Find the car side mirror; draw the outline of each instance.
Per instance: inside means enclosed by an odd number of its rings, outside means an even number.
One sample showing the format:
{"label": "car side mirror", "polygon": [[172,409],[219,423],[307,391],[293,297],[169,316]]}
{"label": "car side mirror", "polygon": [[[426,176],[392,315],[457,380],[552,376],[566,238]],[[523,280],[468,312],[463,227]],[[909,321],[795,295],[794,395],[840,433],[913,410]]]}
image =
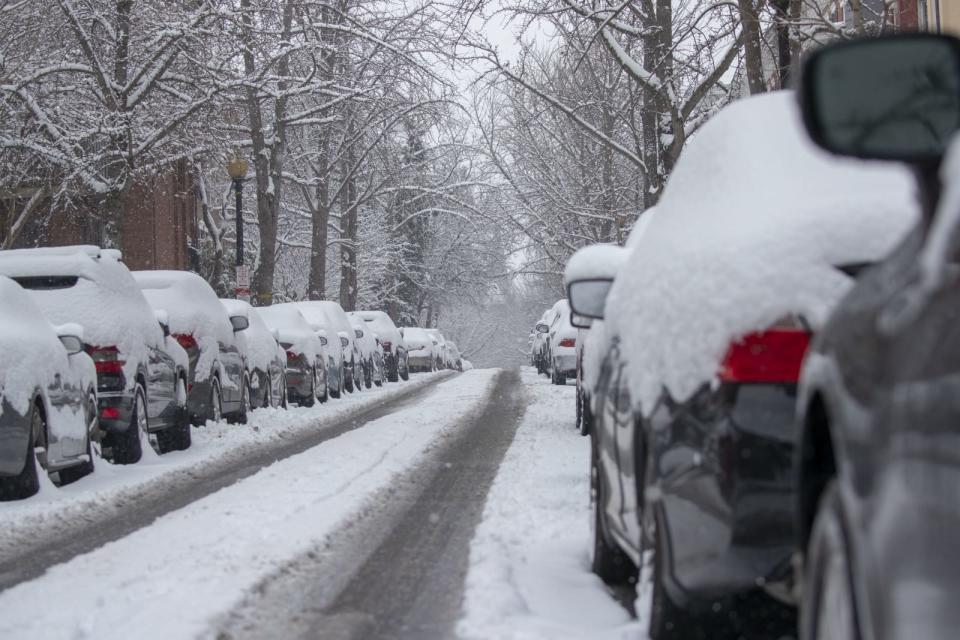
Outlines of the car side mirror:
{"label": "car side mirror", "polygon": [[540,323],[536,325],[536,331],[540,334],[544,334],[549,332],[549,325],[548,325],[544,323]]}
{"label": "car side mirror", "polygon": [[620,269],[626,260],[628,253],[624,248],[613,245],[592,245],[579,250],[569,259],[565,269],[564,277],[572,315],[581,316],[582,322],[589,320],[603,319],[607,296]]}
{"label": "car side mirror", "polygon": [[804,123],[810,136],[817,145],[834,154],[870,160],[892,160],[918,165],[938,165],[952,137],[960,128],[960,40],[952,37],[932,34],[909,34],[859,40],[828,46],[812,54],[805,63],[800,94]]}
{"label": "car side mirror", "polygon": [[326,346],[328,345],[328,341],[326,337],[322,336],[318,336],[319,340],[320,340],[321,346]]}
{"label": "car side mirror", "polygon": [[154,310],[154,316],[158,323],[162,331],[164,338],[168,337],[170,336],[169,321],[169,317],[167,311],[160,309]]}
{"label": "car side mirror", "polygon": [[68,323],[55,328],[56,333],[61,343],[69,356],[76,355],[84,350],[83,339],[83,330],[80,325],[73,323]]}
{"label": "car side mirror", "polygon": [[355,337],[358,339],[362,338],[364,334],[362,330],[358,329],[355,329]]}
{"label": "car side mirror", "polygon": [[246,316],[242,315],[236,315],[230,317],[230,322],[235,333],[246,330],[249,326],[249,320]]}

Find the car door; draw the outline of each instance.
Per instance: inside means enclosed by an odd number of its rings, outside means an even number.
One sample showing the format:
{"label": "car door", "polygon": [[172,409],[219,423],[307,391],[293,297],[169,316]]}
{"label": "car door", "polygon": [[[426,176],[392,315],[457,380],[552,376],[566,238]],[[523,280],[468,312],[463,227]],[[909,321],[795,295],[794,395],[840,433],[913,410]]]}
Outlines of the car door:
{"label": "car door", "polygon": [[[148,407],[147,411],[149,420],[159,425],[164,424],[171,420],[175,406],[176,364],[172,357],[163,350],[151,346],[148,361],[148,387],[146,391]],[[155,425],[151,424],[151,428]]]}
{"label": "car door", "polygon": [[241,400],[243,390],[242,385],[243,384],[245,363],[241,352],[235,342],[231,344],[220,343],[220,360],[225,372],[229,379],[222,387],[225,400],[232,404],[239,404]]}
{"label": "car door", "polygon": [[48,428],[48,454],[50,463],[56,464],[67,458],[72,458],[85,452],[86,442],[86,425],[84,391],[81,387],[82,381],[68,369],[62,372],[56,372],[47,387],[47,397],[49,405]]}
{"label": "car door", "polygon": [[616,395],[613,414],[616,425],[616,447],[621,488],[620,495],[620,517],[624,533],[629,541],[634,544],[639,544],[641,531],[639,514],[642,504],[643,483],[637,475],[643,472],[642,459],[643,441],[641,413],[635,409],[630,386],[621,365],[616,382]]}
{"label": "car door", "polygon": [[614,340],[607,355],[602,364],[596,387],[594,430],[596,452],[599,469],[598,481],[604,484],[605,505],[601,505],[604,512],[606,521],[612,532],[621,537],[625,535],[622,518],[623,493],[619,467],[617,413],[618,387],[622,366],[618,341]]}

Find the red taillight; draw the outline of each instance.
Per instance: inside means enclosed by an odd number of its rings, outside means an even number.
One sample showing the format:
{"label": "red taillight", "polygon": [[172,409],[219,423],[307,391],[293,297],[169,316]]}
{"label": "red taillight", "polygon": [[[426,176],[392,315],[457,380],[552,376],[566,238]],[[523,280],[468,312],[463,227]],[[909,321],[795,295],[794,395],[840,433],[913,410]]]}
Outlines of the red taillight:
{"label": "red taillight", "polygon": [[174,334],[175,338],[182,348],[188,350],[196,347],[197,343],[194,337],[190,334]]}
{"label": "red taillight", "polygon": [[559,343],[559,347],[565,347],[570,348],[575,347],[576,341],[572,338],[563,338]]}
{"label": "red taillight", "polygon": [[286,353],[287,359],[292,361],[298,359],[301,355],[288,350]]}
{"label": "red taillight", "polygon": [[392,347],[392,342],[388,341],[382,341],[381,344],[384,351],[390,351]]}
{"label": "red taillight", "polygon": [[113,346],[87,346],[86,350],[88,354],[94,362],[97,374],[121,374],[125,361],[119,359],[119,353],[117,347]]}
{"label": "red taillight", "polygon": [[810,334],[804,330],[776,328],[747,335],[739,341],[731,345],[720,368],[719,377],[724,382],[747,383],[796,383],[799,378],[802,362],[810,341]]}
{"label": "red taillight", "polygon": [[115,420],[120,418],[120,414],[118,409],[114,407],[105,407],[101,409],[100,416],[101,419]]}

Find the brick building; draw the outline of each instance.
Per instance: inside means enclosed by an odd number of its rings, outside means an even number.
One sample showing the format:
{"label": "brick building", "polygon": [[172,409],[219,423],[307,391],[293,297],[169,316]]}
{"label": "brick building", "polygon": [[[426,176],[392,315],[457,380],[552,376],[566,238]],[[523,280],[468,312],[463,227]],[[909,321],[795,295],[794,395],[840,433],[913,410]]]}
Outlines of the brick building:
{"label": "brick building", "polygon": [[[132,269],[189,269],[191,265],[190,247],[195,245],[199,206],[193,174],[187,161],[178,161],[167,171],[136,182],[129,191],[124,204],[121,225],[123,261]],[[61,246],[75,244],[101,244],[101,234],[93,216],[81,208],[57,209],[42,208],[17,240],[14,248],[41,246]],[[0,243],[7,227],[5,216],[11,215],[12,207],[10,201],[0,198]],[[21,199],[30,194],[19,194]]]}

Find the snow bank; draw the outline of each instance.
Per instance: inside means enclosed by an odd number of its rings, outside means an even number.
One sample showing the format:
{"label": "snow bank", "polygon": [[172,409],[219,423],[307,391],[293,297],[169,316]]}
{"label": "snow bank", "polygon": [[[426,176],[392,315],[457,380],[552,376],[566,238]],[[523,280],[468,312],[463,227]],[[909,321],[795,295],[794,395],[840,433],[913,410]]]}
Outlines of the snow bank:
{"label": "snow bank", "polygon": [[462,638],[480,640],[525,639],[559,640],[577,638],[586,640],[638,638],[627,633],[635,626],[627,612],[610,596],[603,582],[590,571],[589,441],[568,426],[575,409],[575,388],[553,386],[527,367],[522,377],[530,401],[518,430],[489,493],[481,520],[471,544],[462,618],[456,631]]}
{"label": "snow bank", "polygon": [[[35,391],[39,388],[46,388],[58,374],[62,375],[69,370],[68,356],[52,325],[44,319],[42,313],[26,291],[10,279],[0,276],[0,396],[8,401],[13,410],[22,415],[26,415]],[[4,403],[0,402],[0,416],[3,410]]]}
{"label": "snow bank", "polygon": [[235,334],[237,342],[243,352],[247,357],[248,367],[266,372],[275,358],[279,358],[282,363],[286,360],[285,352],[277,343],[271,331],[249,303],[241,300],[229,299],[220,300],[229,317],[242,316],[248,319],[249,325],[247,329]]}
{"label": "snow bank", "polygon": [[55,325],[75,322],[84,328],[84,343],[99,346],[116,346],[121,359],[126,361],[124,372],[128,385],[134,385],[137,364],[148,361],[148,347],[162,348],[163,335],[151,308],[127,268],[120,261],[119,252],[81,246],[50,249],[28,249],[0,251],[0,273],[15,279],[22,278],[60,276],[77,277],[77,283],[69,287],[49,289],[31,289],[30,294],[48,320]]}
{"label": "snow bank", "polygon": [[686,398],[704,383],[712,380],[731,340],[764,328],[786,315],[799,312],[817,329],[853,281],[832,266],[876,260],[884,256],[915,222],[917,212],[911,175],[899,166],[839,159],[815,148],[803,131],[793,92],[780,92],[738,101],[724,109],[702,128],[684,151],[659,203],[655,220],[644,233],[610,292],[606,310],[607,330],[621,339],[629,384],[638,392],[631,397],[649,411],[664,386],[678,401]]}
{"label": "snow bank", "polygon": [[133,276],[152,307],[167,312],[169,328],[172,334],[190,334],[196,340],[200,353],[194,373],[195,380],[205,380],[213,371],[213,365],[219,356],[220,344],[231,345],[235,343],[233,330],[226,312],[208,283],[200,276],[191,272],[154,270],[133,272]]}
{"label": "snow bank", "polygon": [[370,501],[393,488],[400,477],[436,446],[437,439],[456,431],[462,420],[487,403],[497,372],[479,371],[444,382],[424,401],[435,410],[425,413],[419,404],[385,417],[269,467],[248,478],[162,518],[135,533],[55,567],[41,577],[0,593],[0,637],[58,639],[95,638],[102,640],[136,638],[143,640],[216,636],[218,618],[240,604],[265,579],[305,553],[321,549],[329,536],[361,515]]}

